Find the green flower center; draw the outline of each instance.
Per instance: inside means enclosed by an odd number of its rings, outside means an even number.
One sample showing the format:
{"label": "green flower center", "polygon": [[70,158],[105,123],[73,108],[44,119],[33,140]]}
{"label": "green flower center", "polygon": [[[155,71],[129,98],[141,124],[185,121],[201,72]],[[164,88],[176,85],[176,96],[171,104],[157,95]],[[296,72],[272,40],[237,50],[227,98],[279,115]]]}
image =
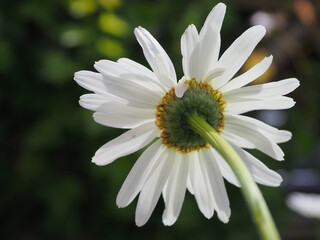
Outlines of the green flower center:
{"label": "green flower center", "polygon": [[173,88],[166,93],[161,102],[157,107],[156,118],[156,125],[162,130],[161,134],[162,142],[168,147],[173,147],[177,150],[186,153],[203,148],[209,147],[209,144],[197,133],[190,128],[187,119],[192,114],[196,114],[203,117],[209,124],[219,132],[223,129],[223,121],[224,117],[223,112],[225,103],[222,99],[222,93],[212,88],[208,83],[198,82],[194,79],[191,80],[187,80],[185,83],[189,85],[182,98],[178,98],[175,94],[175,89]]}

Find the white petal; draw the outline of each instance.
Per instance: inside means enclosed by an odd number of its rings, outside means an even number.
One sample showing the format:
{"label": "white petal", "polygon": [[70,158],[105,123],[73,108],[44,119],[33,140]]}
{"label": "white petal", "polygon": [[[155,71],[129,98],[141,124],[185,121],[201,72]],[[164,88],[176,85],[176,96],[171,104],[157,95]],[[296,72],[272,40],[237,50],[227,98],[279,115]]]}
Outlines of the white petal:
{"label": "white petal", "polygon": [[231,131],[222,131],[221,134],[221,136],[227,140],[230,143],[236,144],[238,146],[243,147],[241,148],[254,149],[255,147],[255,145],[250,141],[246,139],[241,136],[237,135],[238,134]]}
{"label": "white petal", "polygon": [[126,58],[119,58],[117,62],[122,66],[126,67],[126,69],[130,72],[139,72],[144,75],[146,76],[153,81],[158,81],[158,79],[153,72],[144,66],[130,59]]}
{"label": "white petal", "polygon": [[240,114],[255,110],[271,110],[286,109],[290,108],[295,105],[295,103],[292,98],[281,96],[279,97],[269,98],[264,100],[246,99],[240,99],[236,102],[227,102],[225,110],[225,113],[230,114]]}
{"label": "white petal", "polygon": [[182,61],[183,65],[183,69],[186,79],[190,80],[193,78],[199,79],[199,48],[198,41],[199,43],[199,38],[198,33],[195,26],[193,25],[189,25],[189,26],[185,31],[181,38],[181,52],[183,57]]}
{"label": "white petal", "polygon": [[92,106],[93,97],[94,98],[97,100],[100,96],[105,98],[106,101],[113,101],[125,103],[128,102],[124,99],[116,96],[108,91],[105,80],[104,80],[102,75],[99,73],[88,71],[83,71],[85,70],[81,71],[75,72],[74,79],[80,86],[97,94],[98,96],[92,97],[94,96],[92,95],[85,95],[81,96],[85,99],[84,101],[88,100],[90,102],[86,103],[87,102],[80,103],[81,106],[84,105],[83,107],[86,108],[93,110],[93,109],[87,107]]}
{"label": "white petal", "polygon": [[203,31],[207,31],[207,29],[212,30],[210,31],[220,32],[223,21],[225,15],[226,9],[226,5],[222,3],[218,3],[211,11],[206,19],[206,20],[203,27],[200,32],[201,35]]}
{"label": "white petal", "polygon": [[96,94],[85,94],[80,97],[79,104],[84,108],[95,111],[103,104],[110,101],[104,96]]}
{"label": "white petal", "polygon": [[123,208],[130,204],[137,195],[141,190],[149,174],[152,170],[156,162],[165,149],[165,146],[161,142],[161,140],[158,140],[151,145],[151,146],[146,149],[136,162],[130,172],[122,186],[119,192],[116,200],[118,207]]}
{"label": "white petal", "polygon": [[125,156],[134,152],[144,147],[148,144],[154,139],[159,136],[160,132],[158,128],[155,125],[153,121],[141,125],[124,133],[118,137],[110,141],[101,147],[96,153],[92,160],[92,161],[98,165],[104,165],[108,164],[112,162],[116,159],[120,157]]}
{"label": "white petal", "polygon": [[103,94],[107,91],[106,88],[105,84],[103,83],[103,79],[102,74],[89,71],[81,70],[83,71],[79,71],[74,74],[74,80],[82,87],[88,90],[92,91],[96,93]]}
{"label": "white petal", "polygon": [[255,85],[236,89],[224,94],[224,100],[228,102],[233,101],[239,101],[239,99],[263,99],[277,97],[288,94],[289,93],[296,89],[299,85],[299,81],[295,78],[291,78],[291,79],[282,80],[280,81],[263,84]]}
{"label": "white petal", "polygon": [[213,70],[209,71],[209,72],[206,77],[203,81],[205,82],[209,82],[213,80],[215,78],[221,75],[225,72],[225,69],[219,68],[214,68]]}
{"label": "white petal", "polygon": [[159,103],[164,95],[160,92],[157,92],[152,89],[147,88],[147,86],[140,86],[140,85],[133,82],[129,82],[123,83],[120,81],[113,81],[108,83],[108,85],[109,91],[116,95],[125,99],[128,101],[128,104],[134,107],[140,108],[155,109],[156,107]]}
{"label": "white petal", "polygon": [[230,220],[229,219],[231,212],[229,204],[229,201],[224,183],[219,167],[213,155],[212,155],[210,150],[203,150],[199,153],[202,154],[201,158],[202,156],[206,164],[206,170],[208,177],[210,186],[213,196],[214,202],[214,206],[217,212],[219,218],[222,222],[226,223]]}
{"label": "white petal", "polygon": [[232,144],[232,146],[244,163],[252,175],[254,180],[258,183],[265,185],[270,186],[276,187],[280,185],[282,181],[282,177],[277,173],[275,171],[271,170],[259,160],[249,153],[239,147]]}
{"label": "white petal", "polygon": [[174,224],[178,217],[184,200],[186,189],[187,180],[189,165],[188,159],[184,159],[185,154],[181,154],[176,151],[174,161],[174,165],[172,166],[172,170],[169,177],[164,190],[165,210],[163,214],[163,221],[164,225],[170,225]]}
{"label": "white petal", "polygon": [[165,57],[164,55],[159,54],[154,57],[154,71],[158,78],[160,82],[166,86],[168,90],[169,89],[170,89],[177,84],[176,80],[176,76],[173,80],[172,78],[168,73],[170,70]]}
{"label": "white petal", "polygon": [[209,185],[209,181],[205,168],[205,164],[204,159],[200,158],[197,151],[195,152],[188,153],[187,157],[189,157],[189,171],[191,183],[198,206],[200,210],[203,214],[208,219],[212,217],[214,213],[214,209],[211,189],[210,189]]}
{"label": "white petal", "polygon": [[291,132],[283,130],[279,130],[256,119],[250,117],[239,115],[228,115],[228,119],[232,118],[237,122],[242,122],[242,125],[249,125],[253,127],[258,131],[269,138],[273,141],[277,143],[282,143],[290,140],[292,136]]}
{"label": "white petal", "polygon": [[[239,139],[243,139],[243,142],[247,141],[253,145],[257,149],[273,158],[277,160],[283,160],[284,153],[281,149],[276,143],[266,136],[257,130],[257,126],[252,125],[242,121],[237,121],[237,119],[229,116],[226,116],[224,123],[225,123],[224,129],[223,131],[224,133],[228,132],[230,134],[237,135]],[[240,143],[231,139],[231,143],[237,145]],[[244,147],[242,144],[238,147]]]}
{"label": "white petal", "polygon": [[202,31],[203,34],[200,34],[199,38],[199,61],[201,61],[201,64],[199,64],[199,79],[202,80],[208,79],[207,78],[210,72],[210,70],[216,66],[220,47],[220,36],[219,32],[212,31],[211,29],[207,29],[207,31]]}
{"label": "white petal", "polygon": [[96,61],[94,65],[95,69],[100,72],[100,75],[107,77],[114,77],[123,75],[128,73],[129,71],[130,73],[130,68],[128,68],[128,69],[122,66],[118,63],[110,60],[103,59],[103,60]]}
{"label": "white petal", "polygon": [[154,116],[155,110],[151,109],[136,108],[126,105],[118,103],[112,102],[107,102],[102,105],[98,110],[100,112],[95,112],[93,116],[94,120],[99,123],[106,126],[118,128],[133,128],[146,122],[154,120]]}
{"label": "white petal", "polygon": [[220,31],[223,20],[225,14],[226,6],[221,3],[215,6],[208,16],[200,32],[199,36],[194,25],[190,25],[186,30],[181,39],[181,49],[183,57],[183,68],[185,76],[189,80],[193,78],[204,81],[207,79],[211,71],[215,67],[218,58],[221,40],[220,39]]}
{"label": "white petal", "polygon": [[227,83],[241,67],[250,55],[256,46],[260,41],[265,34],[266,30],[263,26],[254,26],[244,32],[241,36],[237,38],[233,44],[226,50],[219,60],[217,66],[226,69],[225,73],[223,75],[216,78],[210,83],[216,88],[220,89],[219,88]]}
{"label": "white petal", "polygon": [[238,187],[240,187],[240,184],[238,180],[233,171],[229,165],[214,148],[211,147],[210,150],[214,158],[217,162],[222,175],[228,182]]}
{"label": "white petal", "polygon": [[190,174],[188,174],[187,181],[187,188],[189,192],[193,195],[194,195],[194,191],[191,183]]}
{"label": "white petal", "polygon": [[222,3],[218,3],[212,10],[208,16],[200,32],[199,37],[199,43],[200,59],[201,63],[199,67],[200,67],[200,80],[205,81],[211,80],[213,79],[212,75],[208,80],[211,70],[216,66],[219,54],[220,46],[221,45],[220,32],[225,13],[227,7]]}
{"label": "white petal", "polygon": [[100,72],[104,78],[104,83],[108,83],[111,79],[113,81],[117,80],[125,82],[130,81],[138,84],[143,86],[146,85],[150,87],[156,87],[155,90],[163,91],[164,89],[156,75],[148,69],[143,66],[142,65],[131,60],[126,58],[121,58],[116,62],[108,60],[102,60],[95,62],[94,66],[96,70]]}
{"label": "white petal", "polygon": [[122,58],[117,61],[120,65],[122,67],[126,69],[130,75],[129,77],[127,73],[125,79],[130,80],[136,82],[143,86],[149,86],[149,88],[156,89],[164,94],[166,93],[168,89],[172,87],[172,83],[169,87],[165,86],[162,82],[161,83],[155,73],[151,71],[147,68],[140,64],[136,62],[126,58]]}
{"label": "white petal", "polygon": [[219,90],[223,93],[229,92],[229,91],[240,88],[248,84],[256,79],[266,72],[267,70],[270,66],[272,62],[274,56],[270,56],[265,58],[259,63],[246,72],[228,82],[228,83],[221,88]]}
{"label": "white petal", "polygon": [[[140,81],[145,77],[146,78],[145,83],[149,80],[147,76],[145,76],[141,73],[130,72],[122,66],[120,64],[105,60],[102,60],[95,63],[95,68],[103,74],[105,82],[108,88],[108,92],[119,97],[127,100],[129,104],[136,107],[149,108],[155,108],[163,96],[165,92],[164,90],[159,88],[152,84],[144,84]],[[157,82],[153,81],[155,84]]]}
{"label": "white petal", "polygon": [[140,193],[138,202],[136,210],[136,225],[140,227],[146,223],[150,217],[153,211],[160,196],[164,186],[172,169],[173,162],[175,161],[174,156],[174,150],[165,149],[167,150],[163,151],[158,160],[149,174],[148,178]]}
{"label": "white petal", "polygon": [[165,73],[168,75],[172,82],[172,86],[176,84],[176,75],[174,67],[170,59],[167,54],[161,46],[153,36],[145,29],[141,27],[137,27],[134,32],[137,39],[143,50],[145,56],[149,64],[154,71],[155,69],[154,62],[154,58],[158,55],[160,54],[165,61],[167,66],[168,72]]}
{"label": "white petal", "polygon": [[108,60],[103,60],[97,61],[93,66],[102,74],[104,78],[104,82],[108,85],[108,81],[114,81],[118,80],[123,82],[121,83],[126,83],[128,80],[142,86],[146,86],[150,88],[154,88],[156,92],[157,91],[162,91],[166,92],[166,89],[155,74],[151,71],[142,65],[136,62],[126,58],[121,58],[116,62]]}
{"label": "white petal", "polygon": [[186,80],[184,76],[178,83],[176,87],[175,88],[175,95],[179,98],[183,97],[184,94],[187,89],[188,89],[189,85],[185,83],[185,79]]}

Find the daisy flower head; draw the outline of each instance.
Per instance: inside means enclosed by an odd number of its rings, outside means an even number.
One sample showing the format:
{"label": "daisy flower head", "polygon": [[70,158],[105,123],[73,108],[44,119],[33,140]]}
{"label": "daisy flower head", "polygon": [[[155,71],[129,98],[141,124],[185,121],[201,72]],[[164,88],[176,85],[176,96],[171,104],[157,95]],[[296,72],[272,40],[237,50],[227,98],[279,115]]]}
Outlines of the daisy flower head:
{"label": "daisy flower head", "polygon": [[219,3],[211,11],[199,33],[194,25],[188,26],[181,39],[182,60],[184,75],[178,82],[173,64],[164,50],[148,31],[141,27],[136,28],[134,33],[152,70],[124,57],[115,62],[101,59],[94,66],[98,72],[82,71],[75,73],[75,79],[78,84],[95,93],[82,95],[79,102],[82,107],[95,111],[93,116],[95,121],[106,126],[130,130],[102,146],[91,160],[98,165],[106,165],[118,158],[132,153],[152,143],[137,160],[122,186],[116,200],[118,207],[127,207],[139,193],[136,211],[136,225],[141,226],[147,223],[162,193],[165,204],[163,219],[164,225],[171,225],[176,221],[181,209],[187,188],[194,195],[199,208],[206,218],[211,218],[215,213],[222,222],[227,223],[231,213],[227,194],[224,183],[224,179],[239,187],[239,183],[230,167],[217,151],[198,134],[191,129],[186,119],[192,114],[201,116],[226,139],[242,159],[257,183],[272,186],[278,186],[282,180],[281,176],[267,167],[244,149],[257,149],[277,160],[283,160],[284,153],[277,144],[287,141],[292,137],[290,132],[276,129],[260,121],[242,114],[253,110],[266,109],[286,109],[293,106],[294,102],[291,98],[283,96],[294,90],[299,84],[298,80],[290,79],[259,85],[245,86],[263,74],[271,64],[272,56],[266,58],[245,73],[233,78],[265,33],[265,27],[255,26],[245,31],[219,58],[220,42],[220,32],[226,8],[225,4]]}

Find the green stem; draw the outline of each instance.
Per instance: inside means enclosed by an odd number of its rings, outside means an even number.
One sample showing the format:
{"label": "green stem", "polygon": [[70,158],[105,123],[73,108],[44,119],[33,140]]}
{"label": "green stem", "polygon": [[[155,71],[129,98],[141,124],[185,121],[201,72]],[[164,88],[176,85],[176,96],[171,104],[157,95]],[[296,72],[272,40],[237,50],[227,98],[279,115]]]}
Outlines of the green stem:
{"label": "green stem", "polygon": [[246,201],[261,238],[261,239],[266,240],[280,240],[280,237],[273,220],[265,201],[257,185],[253,179],[250,173],[243,162],[238,155],[225,139],[210,125],[203,119],[205,118],[195,115],[190,115],[188,121],[188,122],[193,130],[199,134],[217,150],[224,159],[225,159],[232,169],[240,183],[242,192]]}

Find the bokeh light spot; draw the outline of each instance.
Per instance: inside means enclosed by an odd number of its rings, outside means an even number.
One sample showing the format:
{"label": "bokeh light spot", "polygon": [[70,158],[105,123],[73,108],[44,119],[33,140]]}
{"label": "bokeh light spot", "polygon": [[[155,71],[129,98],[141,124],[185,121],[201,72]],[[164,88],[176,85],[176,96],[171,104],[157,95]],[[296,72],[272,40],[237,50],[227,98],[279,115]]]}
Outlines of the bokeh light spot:
{"label": "bokeh light spot", "polygon": [[98,3],[105,8],[110,11],[114,10],[116,8],[121,5],[121,0],[98,0]]}
{"label": "bokeh light spot", "polygon": [[100,53],[111,58],[118,58],[124,55],[124,50],[122,44],[118,41],[112,39],[106,38],[101,38],[97,43],[97,48]]}
{"label": "bokeh light spot", "polygon": [[107,14],[100,15],[100,16],[98,20],[99,27],[105,32],[116,36],[124,36],[128,31],[128,24],[124,21],[116,16],[116,15],[109,13]]}
{"label": "bokeh light spot", "polygon": [[69,4],[70,10],[73,15],[77,17],[81,17],[92,14],[93,13],[96,11],[97,7],[96,1],[88,0],[69,0]]}
{"label": "bokeh light spot", "polygon": [[85,30],[72,27],[63,31],[61,35],[60,36],[60,41],[64,46],[69,47],[74,47],[79,45],[86,41],[87,37],[87,34]]}

